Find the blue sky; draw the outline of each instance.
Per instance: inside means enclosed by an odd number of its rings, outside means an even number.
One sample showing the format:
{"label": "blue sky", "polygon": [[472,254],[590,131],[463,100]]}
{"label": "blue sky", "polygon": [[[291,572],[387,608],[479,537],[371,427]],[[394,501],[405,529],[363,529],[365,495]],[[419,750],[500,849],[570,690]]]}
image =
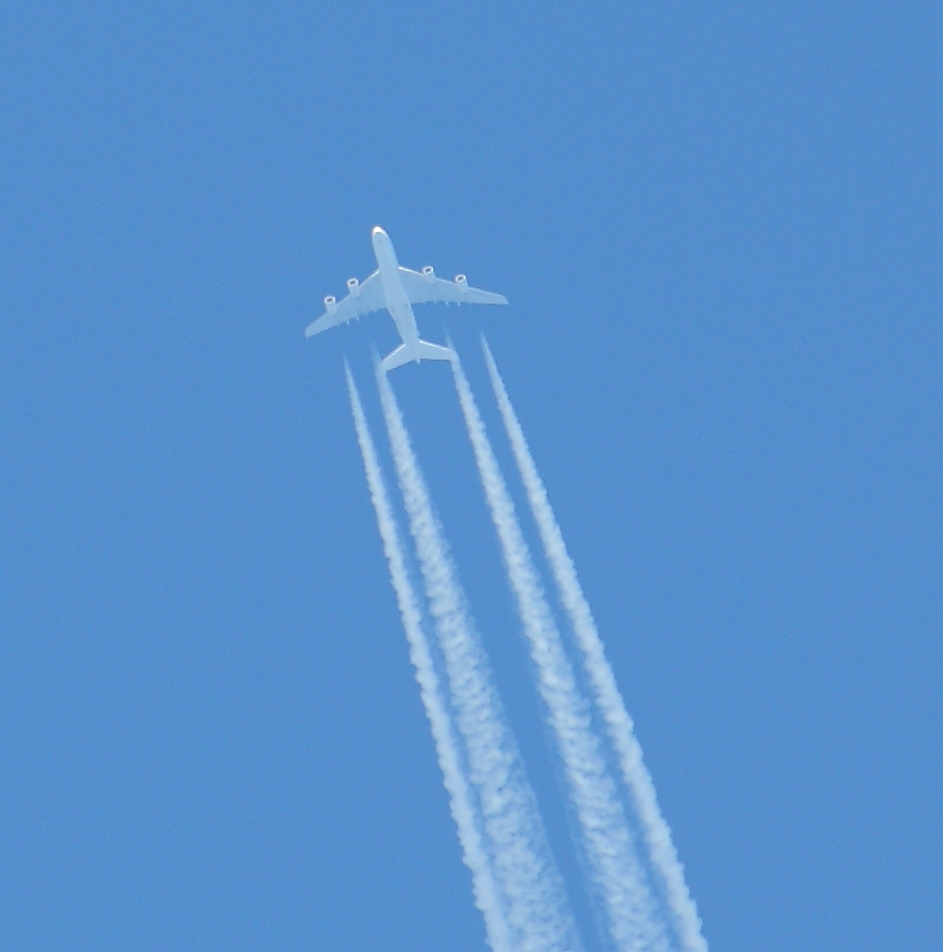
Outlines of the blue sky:
{"label": "blue sky", "polygon": [[[386,227],[405,266],[430,264],[511,298],[499,313],[424,309],[419,326],[434,341],[453,334],[492,430],[498,425],[476,339],[487,332],[594,609],[714,950],[935,948],[941,942],[941,502],[941,136],[943,14],[937,4],[576,4],[7,4],[0,46],[2,346],[0,350],[0,946],[17,950],[187,949],[482,950],[483,940],[410,667],[350,421],[341,360],[369,386],[370,347],[390,348],[395,331],[383,315],[305,342],[303,329],[348,276],[371,272],[370,226]],[[564,816],[508,592],[446,367],[421,365],[393,377],[564,866],[573,879]]]}

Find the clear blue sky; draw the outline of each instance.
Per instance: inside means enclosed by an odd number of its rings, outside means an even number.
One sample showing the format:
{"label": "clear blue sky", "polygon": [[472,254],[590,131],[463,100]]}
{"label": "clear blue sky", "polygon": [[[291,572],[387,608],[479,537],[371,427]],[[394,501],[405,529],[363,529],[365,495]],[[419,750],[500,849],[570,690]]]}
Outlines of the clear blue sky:
{"label": "clear blue sky", "polygon": [[[395,333],[383,315],[305,342],[322,297],[372,270],[369,227],[383,224],[407,267],[430,264],[511,298],[502,311],[421,310],[420,327],[433,341],[454,334],[491,426],[496,425],[476,336],[485,329],[521,417],[599,622],[715,951],[937,949],[943,940],[941,529],[943,11],[938,3],[418,3],[6,3],[0,40],[0,625],[0,947],[16,952],[184,949],[481,952],[483,940],[411,671],[352,431],[341,363],[344,354],[369,386],[370,347],[389,348]],[[566,829],[520,639],[446,367],[421,365],[393,376],[565,865]]]}

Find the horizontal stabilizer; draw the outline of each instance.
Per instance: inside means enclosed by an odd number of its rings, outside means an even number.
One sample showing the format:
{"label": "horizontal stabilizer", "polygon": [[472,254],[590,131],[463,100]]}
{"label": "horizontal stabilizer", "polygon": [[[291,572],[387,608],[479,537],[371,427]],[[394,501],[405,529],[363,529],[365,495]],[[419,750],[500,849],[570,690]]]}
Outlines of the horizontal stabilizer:
{"label": "horizontal stabilizer", "polygon": [[407,349],[405,344],[402,344],[381,361],[380,366],[382,371],[386,373],[404,364],[413,360],[413,356]]}
{"label": "horizontal stabilizer", "polygon": [[416,349],[409,348],[405,343],[398,347],[382,360],[380,366],[382,371],[386,373],[409,362],[418,362],[422,360],[452,360],[454,356],[452,349],[420,340]]}
{"label": "horizontal stabilizer", "polygon": [[419,340],[419,356],[421,360],[452,360],[454,356],[453,351],[449,348],[437,345],[425,341]]}

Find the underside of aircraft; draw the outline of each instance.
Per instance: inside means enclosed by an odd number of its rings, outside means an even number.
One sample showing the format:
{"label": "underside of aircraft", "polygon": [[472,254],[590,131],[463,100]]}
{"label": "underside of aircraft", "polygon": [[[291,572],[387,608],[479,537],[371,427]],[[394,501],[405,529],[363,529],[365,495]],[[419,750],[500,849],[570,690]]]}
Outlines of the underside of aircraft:
{"label": "underside of aircraft", "polygon": [[308,338],[330,328],[383,309],[389,311],[404,342],[381,361],[381,368],[387,372],[406,363],[424,360],[450,360],[454,356],[450,349],[420,339],[412,305],[439,302],[450,304],[508,304],[507,299],[502,295],[470,287],[465,276],[459,273],[452,281],[437,277],[430,265],[418,272],[399,266],[392,243],[383,228],[375,227],[372,233],[372,241],[379,268],[361,283],[355,277],[347,280],[347,296],[339,301],[331,294],[324,299],[325,313],[305,329]]}

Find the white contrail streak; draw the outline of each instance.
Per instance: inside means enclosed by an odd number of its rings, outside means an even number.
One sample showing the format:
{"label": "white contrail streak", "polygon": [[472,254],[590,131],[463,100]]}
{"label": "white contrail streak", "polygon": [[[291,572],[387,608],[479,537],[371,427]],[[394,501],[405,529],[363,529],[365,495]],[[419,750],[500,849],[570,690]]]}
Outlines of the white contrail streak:
{"label": "white contrail streak", "polygon": [[494,952],[515,952],[488,854],[483,843],[475,801],[463,770],[452,723],[422,624],[422,616],[417,597],[408,573],[401,540],[357,388],[349,369],[345,367],[356,431],[381,538],[409,646],[410,656],[433,737],[445,787],[449,795],[451,812],[456,825],[465,863],[472,875],[475,903],[483,915],[489,944]]}
{"label": "white contrail streak", "polygon": [[701,922],[685,881],[683,868],[672,841],[670,830],[660,811],[653,782],[643,761],[642,750],[635,736],[633,722],[626,709],[608,661],[589,606],[580,585],[574,564],[570,557],[521,427],[486,341],[481,338],[494,392],[552,573],[581,651],[596,705],[604,721],[639,821],[652,870],[659,881],[658,886],[671,912],[679,939],[685,952],[706,952],[707,944],[701,932]]}
{"label": "white contrail streak", "polygon": [[456,386],[485,493],[497,533],[529,647],[537,669],[538,688],[548,708],[551,726],[557,739],[586,860],[605,915],[610,936],[618,950],[668,950],[667,938],[640,862],[619,795],[593,730],[587,703],[581,693],[526,544],[513,505],[467,380],[457,357],[451,362]]}
{"label": "white contrail streak", "polygon": [[384,373],[378,372],[378,386],[399,482],[447,674],[457,727],[464,741],[471,783],[476,793],[495,874],[501,889],[516,951],[525,952],[575,952],[580,945],[559,874],[553,862],[537,806],[504,715],[483,647],[473,626],[444,535],[436,517],[396,400]]}

